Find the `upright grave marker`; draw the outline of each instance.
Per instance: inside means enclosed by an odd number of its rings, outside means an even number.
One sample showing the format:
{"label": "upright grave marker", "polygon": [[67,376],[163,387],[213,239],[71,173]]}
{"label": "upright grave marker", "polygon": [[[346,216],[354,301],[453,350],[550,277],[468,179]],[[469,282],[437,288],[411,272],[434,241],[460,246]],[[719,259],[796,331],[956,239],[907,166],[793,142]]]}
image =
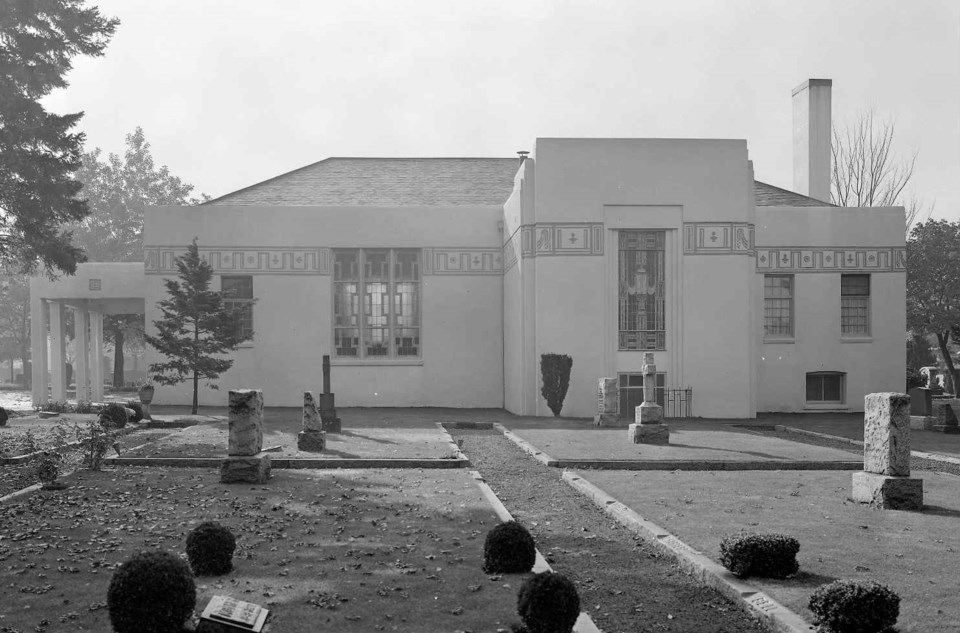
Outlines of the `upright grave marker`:
{"label": "upright grave marker", "polygon": [[319,395],[319,403],[320,415],[322,423],[322,430],[326,432],[341,433],[341,421],[336,412],[334,395],[331,391],[330,375],[331,373],[330,358],[329,354],[322,357],[323,379],[323,385],[324,393]]}
{"label": "upright grave marker", "polygon": [[618,378],[600,378],[598,388],[598,410],[594,420],[596,426],[615,426],[619,423],[618,412],[618,403],[619,395]]}
{"label": "upright grave marker", "polygon": [[266,483],[270,476],[270,456],[262,452],[263,432],[263,396],[261,390],[230,390],[229,395],[229,426],[228,457],[221,462],[220,474],[222,483]]}
{"label": "upright grave marker", "polygon": [[313,392],[307,391],[304,394],[304,398],[302,418],[302,430],[298,435],[298,449],[302,451],[313,452],[319,452],[324,450],[325,446],[325,435],[321,418]]}
{"label": "upright grave marker", "polygon": [[669,444],[669,429],[663,422],[663,410],[656,402],[655,390],[656,386],[656,366],[654,362],[654,354],[647,351],[644,355],[644,363],[642,367],[644,400],[642,404],[635,408],[635,423],[629,425],[628,434],[631,441],[636,444]]}
{"label": "upright grave marker", "polygon": [[873,393],[865,396],[864,427],[864,471],[853,474],[853,500],[886,509],[909,510],[923,510],[923,483],[921,479],[910,477],[910,397],[901,393]]}

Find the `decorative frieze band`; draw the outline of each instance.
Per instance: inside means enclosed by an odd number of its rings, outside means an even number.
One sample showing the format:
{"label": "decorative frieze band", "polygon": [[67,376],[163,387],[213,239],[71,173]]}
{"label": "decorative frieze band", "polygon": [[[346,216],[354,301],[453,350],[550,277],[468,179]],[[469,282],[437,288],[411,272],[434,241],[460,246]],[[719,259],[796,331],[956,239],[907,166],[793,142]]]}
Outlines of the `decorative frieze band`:
{"label": "decorative frieze band", "polygon": [[530,225],[523,225],[520,230],[521,236],[521,256],[525,258],[530,257],[561,255],[603,255],[603,223],[538,223]]}
{"label": "decorative frieze band", "polygon": [[423,275],[501,275],[503,271],[503,254],[501,249],[495,248],[426,248],[422,249],[423,257]]}
{"label": "decorative frieze band", "polygon": [[777,247],[763,246],[756,249],[756,269],[758,273],[789,272],[906,272],[906,247],[810,247],[788,246]]}
{"label": "decorative frieze band", "polygon": [[755,225],[747,223],[725,222],[698,222],[683,224],[684,238],[684,255],[754,255]]}
{"label": "decorative frieze band", "polygon": [[[241,273],[258,274],[331,275],[331,254],[329,248],[270,247],[199,246],[200,258],[208,262],[217,274]],[[187,252],[183,246],[145,246],[145,274],[171,275],[177,272],[175,258]]]}

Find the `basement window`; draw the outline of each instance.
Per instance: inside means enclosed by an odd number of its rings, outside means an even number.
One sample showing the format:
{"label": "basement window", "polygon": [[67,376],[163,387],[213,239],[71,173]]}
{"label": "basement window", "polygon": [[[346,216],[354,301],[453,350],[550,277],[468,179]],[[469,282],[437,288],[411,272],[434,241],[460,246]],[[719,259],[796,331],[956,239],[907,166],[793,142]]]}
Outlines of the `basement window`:
{"label": "basement window", "polygon": [[845,373],[839,372],[815,372],[806,374],[806,402],[813,404],[845,404]]}

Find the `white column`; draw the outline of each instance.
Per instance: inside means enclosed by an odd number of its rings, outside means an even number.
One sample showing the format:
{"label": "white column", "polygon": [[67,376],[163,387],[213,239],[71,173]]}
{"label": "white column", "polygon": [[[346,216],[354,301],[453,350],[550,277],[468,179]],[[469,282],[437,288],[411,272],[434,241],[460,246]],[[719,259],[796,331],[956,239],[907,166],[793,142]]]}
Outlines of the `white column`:
{"label": "white column", "polygon": [[37,296],[31,290],[31,364],[32,398],[34,406],[45,403],[49,400],[48,390],[47,363],[48,348],[47,333],[50,312],[47,302]]}
{"label": "white column", "polygon": [[102,402],[103,396],[103,313],[91,311],[90,316],[91,370],[90,374],[91,388],[91,400],[95,402]]}
{"label": "white column", "polygon": [[90,379],[90,374],[88,368],[90,364],[89,359],[88,337],[89,313],[85,307],[74,308],[75,336],[75,368],[76,397],[78,401],[91,401]]}
{"label": "white column", "polygon": [[50,341],[51,351],[50,366],[52,389],[52,399],[56,401],[66,401],[65,361],[66,357],[66,344],[64,310],[63,304],[59,301],[49,301],[50,313]]}

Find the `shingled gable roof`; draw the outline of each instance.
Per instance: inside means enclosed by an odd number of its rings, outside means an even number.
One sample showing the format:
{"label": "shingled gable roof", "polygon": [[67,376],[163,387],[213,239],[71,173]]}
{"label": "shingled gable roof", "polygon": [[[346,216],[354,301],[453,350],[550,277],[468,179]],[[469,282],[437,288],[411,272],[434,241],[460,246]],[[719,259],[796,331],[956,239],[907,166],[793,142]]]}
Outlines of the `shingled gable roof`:
{"label": "shingled gable roof", "polygon": [[518,158],[339,158],[334,157],[317,162],[207,202],[214,205],[337,206],[445,206],[502,205],[511,194],[519,164]]}
{"label": "shingled gable roof", "polygon": [[[434,206],[501,205],[510,197],[519,164],[517,158],[328,158],[204,203],[209,205],[320,206]],[[769,207],[832,206],[815,199],[755,180],[756,206]]]}

